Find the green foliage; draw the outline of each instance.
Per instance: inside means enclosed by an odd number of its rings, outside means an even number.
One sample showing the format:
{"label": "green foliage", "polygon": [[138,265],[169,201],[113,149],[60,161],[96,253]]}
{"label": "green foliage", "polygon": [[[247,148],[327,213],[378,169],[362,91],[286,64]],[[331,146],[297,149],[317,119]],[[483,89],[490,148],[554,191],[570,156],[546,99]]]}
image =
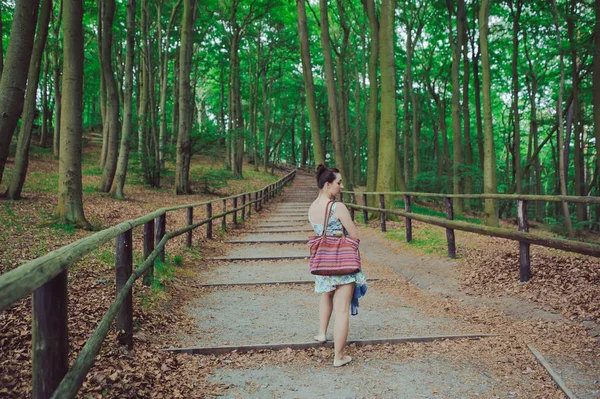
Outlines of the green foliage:
{"label": "green foliage", "polygon": [[[413,213],[422,214],[422,215],[439,217],[445,219],[446,217],[445,211],[438,210],[430,206],[423,206],[415,203],[411,203],[411,209]],[[476,224],[482,224],[485,222],[477,218],[460,215],[455,215],[454,220],[463,221]],[[396,207],[403,210],[405,206],[404,200],[396,200]]]}
{"label": "green foliage", "polygon": [[[427,226],[427,228],[418,230],[418,232],[413,231],[413,240],[408,244],[417,248],[418,248],[427,254],[447,254],[447,244],[445,234],[443,229]],[[404,242],[406,241],[405,229],[395,229],[384,234],[385,238],[397,241]]]}

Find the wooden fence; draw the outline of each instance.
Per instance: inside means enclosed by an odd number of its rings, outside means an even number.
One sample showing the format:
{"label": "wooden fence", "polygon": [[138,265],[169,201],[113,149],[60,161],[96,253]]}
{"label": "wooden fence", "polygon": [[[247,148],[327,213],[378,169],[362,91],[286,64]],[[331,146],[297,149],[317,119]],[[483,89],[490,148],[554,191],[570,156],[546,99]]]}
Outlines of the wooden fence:
{"label": "wooden fence", "polygon": [[[238,224],[238,211],[242,221],[254,211],[260,210],[264,204],[279,194],[284,186],[295,177],[295,170],[278,181],[260,190],[200,203],[160,209],[137,219],[126,221],[65,246],[0,275],[0,310],[5,309],[17,301],[33,293],[32,318],[32,389],[34,398],[71,398],[75,396],[86,376],[115,318],[119,342],[131,348],[133,344],[133,331],[132,286],[137,279],[144,275],[144,285],[152,284],[154,263],[157,258],[164,261],[166,241],[186,233],[186,246],[191,247],[193,230],[206,224],[206,237],[212,239],[213,220],[222,218],[222,227],[226,228],[226,217],[231,214],[233,223]],[[116,298],[78,355],[72,367],[68,370],[68,358],[69,346],[67,330],[67,271],[75,262],[107,242],[116,238]],[[132,271],[132,228],[144,225],[143,263]],[[187,208],[187,226],[172,232],[166,233],[167,213]],[[200,207],[206,207],[207,218],[193,224],[193,210]],[[212,203],[223,201],[223,212],[212,215]],[[227,200],[232,200],[233,207],[227,211]]]}
{"label": "wooden fence", "polygon": [[[503,238],[518,241],[520,249],[520,281],[524,282],[529,280],[531,276],[530,261],[530,245],[533,244],[592,256],[600,257],[600,245],[572,240],[545,236],[529,232],[527,213],[527,201],[569,202],[591,204],[600,204],[600,197],[555,196],[486,194],[448,194],[405,192],[353,192],[345,191],[340,194],[342,203],[344,199],[344,194],[350,195],[350,201],[346,203],[350,211],[353,221],[355,210],[362,210],[365,224],[369,221],[368,212],[378,212],[380,216],[381,231],[386,232],[386,214],[390,214],[405,217],[406,242],[412,242],[412,219],[445,228],[449,258],[456,258],[455,234],[453,230],[460,230],[488,236]],[[455,221],[452,202],[451,198],[484,199],[496,199],[517,201],[517,213],[518,231],[505,228],[488,227],[467,222]],[[411,203],[413,197],[432,197],[443,198],[446,212],[446,219],[437,217],[413,213]],[[393,210],[385,208],[385,196],[404,197],[405,211]],[[378,196],[380,208],[366,206],[369,195]],[[363,205],[357,205],[356,200],[357,194],[362,196]]]}

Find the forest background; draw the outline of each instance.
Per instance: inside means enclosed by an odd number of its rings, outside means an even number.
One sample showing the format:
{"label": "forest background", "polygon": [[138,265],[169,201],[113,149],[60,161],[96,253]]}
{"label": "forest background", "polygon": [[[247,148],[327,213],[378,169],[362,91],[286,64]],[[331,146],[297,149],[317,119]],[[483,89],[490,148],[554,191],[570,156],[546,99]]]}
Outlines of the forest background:
{"label": "forest background", "polygon": [[[58,217],[87,228],[81,197],[81,151],[83,132],[101,132],[102,148],[98,158],[101,177],[96,189],[120,199],[126,195],[125,178],[128,168],[150,187],[160,187],[169,167],[175,171],[174,191],[178,194],[191,193],[189,166],[192,156],[224,151],[225,166],[236,177],[244,177],[243,160],[266,171],[279,162],[308,168],[324,162],[341,169],[347,189],[365,185],[367,191],[402,190],[451,193],[508,193],[598,195],[598,155],[600,128],[600,1],[485,0],[391,1],[358,0],[314,1],[251,0],[210,1],[176,0],[82,1],[21,0],[1,3],[2,35],[0,97],[0,181],[8,199],[19,199],[25,182],[32,137],[36,146],[52,146],[54,158],[60,159]],[[556,206],[532,202],[529,218],[567,226],[567,231],[598,229],[600,211],[586,204]],[[497,225],[499,216],[515,213],[508,203],[453,200],[456,214],[481,211],[488,224]],[[6,161],[14,154],[13,168]]]}

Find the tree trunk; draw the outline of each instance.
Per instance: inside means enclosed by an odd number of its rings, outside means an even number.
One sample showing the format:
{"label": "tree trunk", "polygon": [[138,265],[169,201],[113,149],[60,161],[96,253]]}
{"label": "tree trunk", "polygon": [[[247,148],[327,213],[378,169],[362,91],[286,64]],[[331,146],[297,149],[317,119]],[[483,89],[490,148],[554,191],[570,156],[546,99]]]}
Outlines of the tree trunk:
{"label": "tree trunk", "polygon": [[296,0],[296,6],[298,17],[298,31],[304,83],[306,95],[306,101],[308,110],[311,133],[313,144],[314,159],[316,164],[325,164],[325,151],[322,142],[319,119],[317,111],[315,91],[312,73],[312,66],[309,48],[307,20],[304,0]]}
{"label": "tree trunk", "polygon": [[[375,8],[374,0],[363,0],[363,5],[369,20],[370,41],[369,48],[368,74],[369,76],[369,98],[367,118],[367,191],[376,192],[378,171],[378,151],[377,128],[378,104],[379,105],[377,79],[377,71],[379,55],[379,25]],[[372,206],[373,202],[368,204]]]}
{"label": "tree trunk", "polygon": [[514,132],[513,149],[513,159],[517,194],[523,194],[522,183],[523,177],[521,167],[521,159],[520,146],[521,142],[520,135],[519,93],[519,78],[518,69],[519,43],[518,37],[520,28],[519,22],[523,6],[523,0],[516,0],[516,9],[513,8],[513,0],[509,0],[512,18],[512,42],[513,46],[512,53],[512,67],[511,71],[512,79],[512,107]]}
{"label": "tree trunk", "polygon": [[[4,65],[4,53],[3,40],[0,40],[0,80],[3,71]],[[0,6],[0,37],[3,37],[3,27],[2,6]]]}
{"label": "tree trunk", "polygon": [[[159,139],[160,145],[159,149],[160,155],[160,167],[161,169],[165,167],[165,151],[167,140],[167,121],[166,102],[168,90],[168,81],[169,63],[168,50],[170,43],[170,33],[174,18],[180,5],[182,0],[178,0],[176,4],[172,7],[170,18],[167,27],[165,36],[166,44],[163,44],[162,39],[159,39],[160,49],[160,69],[159,73],[160,77],[160,115],[159,113],[160,123]],[[161,28],[157,31],[161,32]]]}
{"label": "tree trunk", "polygon": [[[557,142],[559,169],[560,192],[563,196],[567,195],[567,185],[565,177],[565,171],[566,167],[564,157],[563,128],[563,107],[564,77],[564,65],[563,52],[561,42],[561,38],[560,29],[558,21],[558,11],[556,3],[556,0],[552,0],[552,3],[554,11],[554,20],[556,33],[557,45],[559,48],[560,82],[557,104],[557,121],[558,125],[557,134]],[[570,215],[567,202],[562,202],[562,210],[569,237],[573,237],[573,232],[571,224]]]}
{"label": "tree trunk", "polygon": [[[594,40],[592,88],[593,87],[592,93],[594,130],[594,134],[596,151],[596,166],[597,170],[600,170],[600,0],[595,0],[594,6],[595,12]],[[600,184],[597,183],[597,195],[600,195]],[[600,213],[600,205],[596,210],[597,218]]]}
{"label": "tree trunk", "polygon": [[119,136],[119,102],[116,79],[112,64],[112,57],[113,25],[115,10],[115,0],[102,0],[103,4],[102,19],[103,32],[102,39],[102,70],[105,81],[107,94],[107,100],[105,124],[107,144],[106,156],[99,185],[98,190],[102,192],[109,192],[116,172],[118,156]]}
{"label": "tree trunk", "polygon": [[125,88],[123,108],[123,120],[120,149],[116,175],[111,188],[110,194],[115,198],[123,198],[123,190],[125,183],[128,166],[130,145],[133,126],[132,128],[133,72],[135,35],[136,26],[135,22],[136,6],[136,0],[129,0],[127,6],[127,28],[126,51],[125,80]]}
{"label": "tree trunk", "polygon": [[[100,69],[100,108],[101,116],[102,138],[102,145],[99,168],[104,170],[104,167],[108,150],[108,133],[106,121],[106,83],[102,66]],[[104,0],[98,0],[98,17],[97,21],[98,25],[98,50],[99,64],[102,65],[103,27],[103,20]]]}
{"label": "tree trunk", "polygon": [[340,171],[344,179],[348,179],[348,175],[345,162],[344,149],[340,128],[340,117],[338,111],[338,99],[336,89],[333,60],[330,41],[327,0],[320,0],[321,41],[323,52],[325,67],[325,72],[328,100],[328,104],[331,132],[331,138],[334,149],[336,166]]}
{"label": "tree trunk", "polygon": [[149,34],[148,29],[147,12],[146,14],[147,0],[141,0],[141,28],[143,33],[139,44],[140,54],[138,73],[139,90],[137,128],[138,126],[138,146],[137,150],[140,167],[144,182],[151,185],[151,180],[149,170],[149,160],[147,155],[148,151],[148,127],[147,118],[148,120],[149,90],[148,68],[146,65],[147,54],[149,51],[145,38]]}
{"label": "tree trunk", "polygon": [[[488,25],[490,5],[490,0],[482,0],[479,15],[479,28],[482,70],[483,111],[484,137],[484,194],[497,194],[496,160],[492,120],[491,103],[491,78],[488,47]],[[496,200],[486,199],[484,212],[487,225],[493,227],[499,227],[498,210]]]}
{"label": "tree trunk", "polygon": [[80,227],[89,228],[90,226],[84,215],[82,193],[81,156],[83,96],[84,48],[83,39],[83,0],[63,0],[63,57],[64,63],[62,87],[63,112],[61,114],[61,142],[59,168],[58,201],[56,212],[57,216],[62,223],[74,224]]}
{"label": "tree trunk", "polygon": [[46,147],[48,138],[48,78],[49,62],[48,55],[46,54],[42,57],[42,61],[44,65],[43,73],[43,79],[39,79],[42,85],[42,94],[41,98],[42,102],[41,123],[41,129],[39,141],[39,145],[42,147]]}
{"label": "tree trunk", "polygon": [[[396,84],[396,67],[394,55],[394,17],[396,4],[395,0],[382,0],[381,17],[381,23],[379,31],[379,46],[382,95],[381,96],[381,123],[377,182],[376,191],[393,191],[396,179],[402,176],[396,176],[397,139]],[[394,208],[390,198],[386,198],[385,208]]]}
{"label": "tree trunk", "polygon": [[60,152],[60,135],[61,101],[61,89],[60,85],[61,71],[61,57],[59,43],[59,38],[60,24],[62,12],[62,0],[59,0],[59,17],[54,26],[53,30],[56,47],[53,53],[53,63],[54,107],[54,121],[53,150],[54,157],[58,160]]}
{"label": "tree trunk", "polygon": [[[464,15],[465,9],[464,0],[458,0],[457,5],[456,17],[457,21],[456,25],[457,34],[454,40],[452,25],[452,17],[454,13],[454,6],[452,1],[446,0],[448,10],[449,34],[450,46],[452,54],[452,67],[451,71],[452,81],[452,119],[453,141],[453,166],[452,170],[453,176],[453,194],[463,194],[463,165],[464,161],[462,145],[460,110],[459,66],[461,55],[461,47],[464,41],[463,35],[464,31],[462,27],[462,15]],[[462,215],[463,212],[462,199],[454,197],[453,200],[454,215]]]}
{"label": "tree trunk", "polygon": [[6,63],[0,81],[0,115],[4,116],[0,120],[0,181],[1,183],[13,134],[22,112],[29,64],[32,52],[39,4],[39,0],[22,0],[15,3],[10,40],[6,56]]}
{"label": "tree trunk", "polygon": [[191,192],[189,181],[189,169],[191,157],[191,144],[189,136],[191,132],[191,111],[190,107],[191,99],[190,79],[191,69],[191,63],[193,44],[193,29],[196,9],[194,0],[184,0],[184,7],[182,19],[180,55],[179,88],[179,121],[176,160],[176,167],[175,190],[176,194],[187,194]]}
{"label": "tree trunk", "polygon": [[[471,139],[470,108],[469,103],[470,63],[468,57],[468,34],[469,30],[466,13],[466,6],[464,11],[459,17],[462,19],[463,37],[462,49],[463,53],[463,78],[462,101],[463,122],[464,138],[465,164],[467,172],[464,178],[464,192],[467,194],[473,194],[473,149]],[[470,207],[470,202],[466,200],[465,204],[468,210]]]}
{"label": "tree trunk", "polygon": [[[481,86],[479,70],[480,54],[480,46],[475,52],[475,33],[474,30],[471,36],[472,50],[473,80],[474,88],[475,107],[476,115],[477,142],[479,161],[479,167],[482,172],[484,168],[484,150],[483,125],[481,111]],[[474,15],[474,21],[476,17],[477,6],[473,8]],[[474,22],[474,29],[476,29],[476,25]]]}
{"label": "tree trunk", "polygon": [[[579,61],[577,51],[577,43],[574,36],[575,26],[576,1],[571,0],[570,3],[571,10],[568,19],[568,35],[571,49],[572,69],[572,93],[573,101],[572,105],[573,109],[574,147],[574,162],[575,196],[586,196],[586,185],[584,169],[584,159],[583,161],[584,149],[582,139],[583,133],[582,124],[580,123],[581,115],[581,109],[579,101],[579,89],[580,81],[578,69],[579,67]],[[577,221],[580,222],[587,220],[586,205],[578,203],[576,204],[577,214]]]}
{"label": "tree trunk", "polygon": [[[36,101],[42,58],[48,33],[49,19],[52,8],[52,0],[42,0],[39,21],[39,29],[36,36],[33,50],[29,64],[26,93],[24,101],[24,106],[21,127],[19,134],[15,159],[14,168],[8,188],[8,198],[12,200],[17,200],[21,198],[21,193],[26,177],[27,172],[32,131],[35,118],[36,108]],[[41,118],[45,118],[44,113]]]}

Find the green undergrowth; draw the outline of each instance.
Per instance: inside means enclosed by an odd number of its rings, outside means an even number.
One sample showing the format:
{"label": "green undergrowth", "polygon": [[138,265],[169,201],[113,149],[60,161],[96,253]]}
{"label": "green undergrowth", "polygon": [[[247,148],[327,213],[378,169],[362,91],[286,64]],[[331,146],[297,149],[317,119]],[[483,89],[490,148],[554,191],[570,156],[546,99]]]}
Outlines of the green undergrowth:
{"label": "green undergrowth", "polygon": [[[411,208],[412,213],[428,216],[438,217],[446,219],[446,213],[432,208],[412,203]],[[483,224],[483,221],[479,219],[479,218],[461,215],[454,215],[454,220],[460,221],[464,221],[475,224]],[[403,200],[397,200],[396,205],[397,209],[404,210],[405,208],[405,204]]]}
{"label": "green undergrowth", "polygon": [[[432,229],[420,229],[417,231],[413,230],[412,241],[408,244],[423,251],[426,254],[440,254],[442,255],[447,253],[447,243],[445,233],[443,229],[434,228]],[[384,234],[384,238],[406,243],[406,233],[404,228],[389,231]]]}

